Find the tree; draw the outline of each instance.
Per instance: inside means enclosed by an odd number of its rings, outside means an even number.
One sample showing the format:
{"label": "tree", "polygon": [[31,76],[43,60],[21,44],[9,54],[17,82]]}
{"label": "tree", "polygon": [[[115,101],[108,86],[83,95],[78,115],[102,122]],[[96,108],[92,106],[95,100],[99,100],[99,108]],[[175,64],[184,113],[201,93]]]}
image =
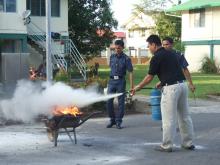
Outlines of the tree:
{"label": "tree", "polygon": [[167,7],[175,4],[174,1],[176,0],[142,0],[141,2],[141,6],[145,9],[146,13],[147,11],[150,12],[155,12],[162,11],[167,8]]}
{"label": "tree", "polygon": [[153,15],[154,20],[156,25],[155,30],[157,32],[161,38],[163,38],[167,36],[171,36],[174,40],[175,41],[179,41],[181,38],[181,19],[179,17],[175,17],[167,15],[163,11]]}
{"label": "tree", "polygon": [[168,15],[163,11],[170,6],[175,4],[174,1],[175,0],[142,0],[142,3],[140,4],[136,4],[134,10],[133,15],[137,14],[138,12],[142,12],[146,14],[150,15],[154,18],[155,24],[156,25],[154,30],[152,31],[155,33],[156,33],[162,38],[169,36],[173,38],[176,44],[175,47],[176,49],[180,50],[184,49],[181,46],[180,42],[181,38],[181,18]]}
{"label": "tree", "polygon": [[109,1],[107,0],[69,0],[69,27],[70,37],[73,41],[77,47],[80,53],[84,55],[87,60],[97,55],[100,51],[104,49],[111,44],[114,37],[112,29],[117,27],[118,23],[113,17],[113,14],[110,8]]}

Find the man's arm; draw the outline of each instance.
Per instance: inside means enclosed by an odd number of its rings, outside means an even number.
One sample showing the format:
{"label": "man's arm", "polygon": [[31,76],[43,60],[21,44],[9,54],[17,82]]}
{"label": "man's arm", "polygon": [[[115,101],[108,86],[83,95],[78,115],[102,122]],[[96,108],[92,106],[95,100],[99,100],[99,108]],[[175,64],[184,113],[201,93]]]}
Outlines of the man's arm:
{"label": "man's arm", "polygon": [[133,67],[131,59],[126,55],[125,54],[126,64],[126,69],[129,73],[130,88],[130,90],[132,90],[134,86],[133,73]]}
{"label": "man's arm", "polygon": [[136,91],[141,89],[142,88],[146,85],[148,84],[153,80],[154,76],[149,74],[147,75],[146,75],[144,79],[136,86],[134,87],[132,91],[132,95],[134,95]]}
{"label": "man's arm", "polygon": [[191,91],[194,92],[195,90],[195,86],[193,84],[191,77],[191,75],[187,67],[189,65],[184,55],[185,54],[180,54],[180,62],[183,72],[183,73],[185,77],[188,82],[188,85]]}
{"label": "man's arm", "polygon": [[185,77],[188,82],[189,87],[192,92],[196,91],[195,90],[195,86],[193,84],[192,80],[191,75],[187,67],[185,68],[183,68],[183,72]]}
{"label": "man's arm", "polygon": [[133,89],[134,87],[133,73],[134,72],[129,72],[129,77],[130,85],[130,89]]}

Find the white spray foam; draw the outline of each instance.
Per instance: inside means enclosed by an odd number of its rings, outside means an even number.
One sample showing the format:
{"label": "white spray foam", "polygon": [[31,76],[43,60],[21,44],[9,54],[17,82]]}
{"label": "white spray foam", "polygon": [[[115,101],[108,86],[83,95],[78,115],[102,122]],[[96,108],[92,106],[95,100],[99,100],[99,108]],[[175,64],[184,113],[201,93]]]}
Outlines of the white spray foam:
{"label": "white spray foam", "polygon": [[61,106],[68,106],[73,105],[81,108],[87,106],[96,102],[105,101],[111,98],[117,97],[121,95],[121,93],[117,94],[105,95],[100,94],[95,91],[94,88],[84,89],[75,89],[65,84],[60,82],[52,84],[45,83],[39,84],[29,81],[25,80],[21,80],[17,82],[17,86],[12,99],[4,100],[0,101],[0,110],[4,118],[8,119],[17,120],[21,120],[25,122],[30,122],[35,117],[40,114],[44,114],[48,115],[51,114],[53,107],[58,105]]}

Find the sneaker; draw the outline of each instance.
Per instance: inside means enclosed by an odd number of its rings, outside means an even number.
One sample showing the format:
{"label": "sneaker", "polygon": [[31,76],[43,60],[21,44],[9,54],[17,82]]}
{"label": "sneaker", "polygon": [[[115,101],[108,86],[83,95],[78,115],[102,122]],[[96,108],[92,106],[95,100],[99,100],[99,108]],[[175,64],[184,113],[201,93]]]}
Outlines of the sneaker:
{"label": "sneaker", "polygon": [[184,149],[189,150],[195,150],[195,146],[194,145],[186,146],[182,145],[181,147]]}
{"label": "sneaker", "polygon": [[116,123],[116,128],[118,129],[122,129],[121,124],[122,123]]}
{"label": "sneaker", "polygon": [[105,127],[108,128],[113,128],[111,127],[117,123],[111,122]]}
{"label": "sneaker", "polygon": [[172,148],[164,148],[160,146],[156,146],[154,149],[154,150],[162,152],[172,152],[173,151]]}

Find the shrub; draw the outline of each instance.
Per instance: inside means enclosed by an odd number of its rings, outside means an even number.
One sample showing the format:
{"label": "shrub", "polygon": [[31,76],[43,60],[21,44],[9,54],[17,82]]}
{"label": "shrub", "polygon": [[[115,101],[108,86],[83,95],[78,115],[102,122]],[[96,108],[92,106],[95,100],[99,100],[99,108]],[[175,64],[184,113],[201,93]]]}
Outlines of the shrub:
{"label": "shrub", "polygon": [[92,85],[96,85],[98,89],[99,94],[100,93],[103,93],[104,92],[104,88],[108,87],[107,86],[108,79],[101,78],[95,77],[93,78],[88,78],[85,84],[85,87]]}
{"label": "shrub", "polygon": [[202,62],[202,65],[200,71],[203,73],[217,73],[218,72],[218,68],[215,63],[216,62],[208,57],[205,57]]}
{"label": "shrub", "polygon": [[54,81],[68,82],[69,82],[69,77],[67,72],[61,69],[60,69],[56,75],[54,79],[56,80]]}
{"label": "shrub", "polygon": [[174,47],[174,49],[180,51],[181,52],[185,52],[185,45],[180,41],[176,41]]}

